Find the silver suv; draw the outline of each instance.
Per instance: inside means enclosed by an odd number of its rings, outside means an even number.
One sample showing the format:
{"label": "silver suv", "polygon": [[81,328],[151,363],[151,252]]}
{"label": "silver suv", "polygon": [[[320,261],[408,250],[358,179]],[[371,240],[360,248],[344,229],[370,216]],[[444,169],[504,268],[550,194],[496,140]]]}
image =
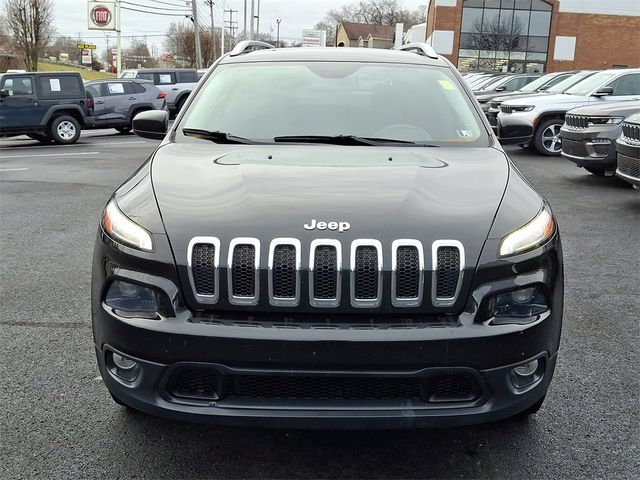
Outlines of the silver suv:
{"label": "silver suv", "polygon": [[166,93],[167,107],[171,113],[178,113],[191,92],[196,86],[199,80],[197,70],[193,69],[129,69],[122,72],[119,78],[143,79],[152,81],[158,88]]}
{"label": "silver suv", "polygon": [[609,101],[640,100],[640,68],[632,69],[615,69],[598,72],[570,88],[563,94],[532,97],[526,96],[504,101],[501,105],[498,117],[498,138],[502,144],[531,144],[540,154],[552,156],[561,154],[562,146],[560,135],[560,130],[564,123],[565,114],[570,109],[585,105],[603,105]]}

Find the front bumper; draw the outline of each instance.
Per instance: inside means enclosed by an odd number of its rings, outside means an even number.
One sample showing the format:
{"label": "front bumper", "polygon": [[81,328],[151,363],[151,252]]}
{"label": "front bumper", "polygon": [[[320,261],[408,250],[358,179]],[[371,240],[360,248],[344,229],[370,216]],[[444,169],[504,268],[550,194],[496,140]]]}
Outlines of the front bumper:
{"label": "front bumper", "polygon": [[616,143],[617,155],[617,165],[616,175],[623,180],[637,187],[640,187],[640,144],[631,144],[618,139]]}
{"label": "front bumper", "polygon": [[497,117],[497,137],[501,144],[526,144],[531,142],[534,132],[534,125],[530,117],[520,113],[512,114],[499,113]]}
{"label": "front bumper", "polygon": [[618,135],[613,132],[608,132],[601,129],[586,129],[579,131],[575,131],[562,127],[560,132],[560,136],[562,140],[562,155],[580,167],[591,167],[614,171],[617,163],[616,158],[616,154],[615,139]]}

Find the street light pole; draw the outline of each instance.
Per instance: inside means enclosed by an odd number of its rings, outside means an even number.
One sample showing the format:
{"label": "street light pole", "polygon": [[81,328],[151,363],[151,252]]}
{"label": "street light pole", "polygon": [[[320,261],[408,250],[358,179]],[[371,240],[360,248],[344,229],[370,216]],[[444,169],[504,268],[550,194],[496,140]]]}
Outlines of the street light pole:
{"label": "street light pole", "polygon": [[121,40],[121,27],[122,23],[121,16],[121,0],[116,0],[116,32],[117,36],[116,43],[116,72],[118,79],[121,74]]}
{"label": "street light pole", "polygon": [[277,24],[277,35],[276,48],[279,48],[280,28],[280,24],[282,20],[283,19],[278,19],[276,20]]}
{"label": "street light pole", "polygon": [[254,40],[254,31],[255,11],[255,0],[251,0],[250,24],[250,40]]}

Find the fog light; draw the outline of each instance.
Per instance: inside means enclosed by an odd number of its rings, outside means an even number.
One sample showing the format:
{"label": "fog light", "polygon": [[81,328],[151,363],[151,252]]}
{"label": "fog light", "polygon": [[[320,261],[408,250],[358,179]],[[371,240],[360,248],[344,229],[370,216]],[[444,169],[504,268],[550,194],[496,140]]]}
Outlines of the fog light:
{"label": "fog light", "polygon": [[119,378],[128,382],[132,382],[136,380],[140,371],[140,365],[135,361],[129,358],[113,352],[108,351],[106,357],[107,367],[111,374]]}
{"label": "fog light", "polygon": [[536,371],[538,367],[539,361],[536,359],[513,369],[516,374],[520,376],[525,377],[532,375]]}
{"label": "fog light", "polygon": [[528,387],[540,381],[543,377],[545,368],[544,359],[540,358],[518,365],[511,370],[511,381],[514,387],[519,388],[517,389]]}
{"label": "fog light", "polygon": [[113,353],[113,361],[115,365],[118,369],[125,370],[131,370],[137,366],[137,362],[125,357],[115,353]]}

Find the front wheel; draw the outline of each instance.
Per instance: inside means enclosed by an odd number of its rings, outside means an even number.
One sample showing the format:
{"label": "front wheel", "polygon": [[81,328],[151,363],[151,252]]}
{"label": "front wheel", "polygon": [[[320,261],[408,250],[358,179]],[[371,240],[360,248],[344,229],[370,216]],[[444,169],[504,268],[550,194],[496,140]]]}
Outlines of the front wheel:
{"label": "front wheel", "polygon": [[79,139],[81,132],[81,128],[79,122],[74,118],[70,116],[58,116],[52,121],[50,129],[50,134],[53,140],[58,144],[73,144]]}
{"label": "front wheel", "polygon": [[129,126],[125,126],[127,127],[118,127],[114,128],[120,133],[123,134],[127,134],[131,131],[131,127]]}
{"label": "front wheel", "polygon": [[536,150],[541,154],[547,156],[560,156],[562,149],[562,143],[559,136],[560,130],[564,123],[561,119],[554,118],[543,122],[536,130],[533,141]]}
{"label": "front wheel", "polygon": [[41,134],[33,133],[35,134],[28,134],[28,137],[33,139],[36,140],[41,143],[46,144],[50,143],[52,139],[49,135]]}

